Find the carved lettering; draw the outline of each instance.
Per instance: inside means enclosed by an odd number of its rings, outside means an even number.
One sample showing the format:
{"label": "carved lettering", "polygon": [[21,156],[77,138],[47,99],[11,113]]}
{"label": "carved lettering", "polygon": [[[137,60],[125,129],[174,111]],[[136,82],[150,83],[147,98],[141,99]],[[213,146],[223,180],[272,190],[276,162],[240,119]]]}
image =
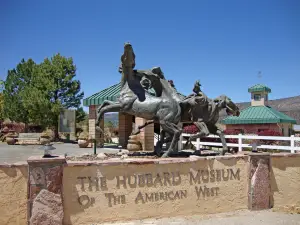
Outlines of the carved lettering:
{"label": "carved lettering", "polygon": [[107,190],[107,182],[106,177],[100,177],[100,184],[101,190]]}
{"label": "carved lettering", "polygon": [[138,204],[140,200],[144,205],[145,202],[143,196],[141,192],[139,192],[135,200],[135,203]]}
{"label": "carved lettering", "polygon": [[[229,177],[229,169],[227,169],[227,174],[223,168],[222,173],[222,178],[224,181],[228,181]],[[226,173],[226,177],[225,175]]]}
{"label": "carved lettering", "polygon": [[77,177],[77,180],[78,178],[81,182],[81,190],[84,191],[85,191],[84,184],[84,179],[86,179],[86,177]]}
{"label": "carved lettering", "polygon": [[164,174],[164,184],[166,187],[168,183],[171,187],[171,182],[170,173],[166,172]]}
{"label": "carved lettering", "polygon": [[202,174],[201,172],[203,182],[206,183],[210,182],[209,181],[209,171],[207,170],[202,170]]}
{"label": "carved lettering", "polygon": [[89,191],[92,191],[92,186],[95,186],[97,192],[98,190],[99,192],[99,179],[96,177],[93,178],[89,177],[88,176],[89,186]]}
{"label": "carved lettering", "polygon": [[213,182],[211,183],[215,182],[215,172],[216,171],[212,170],[210,172],[210,182]]}
{"label": "carved lettering", "polygon": [[181,176],[179,172],[174,173],[173,171],[172,174],[172,182],[173,186],[177,186],[181,184]]}
{"label": "carved lettering", "polygon": [[[123,186],[126,190],[126,176],[118,176],[116,177],[117,181],[117,188],[120,188],[122,184]],[[124,179],[119,178],[121,177]]]}
{"label": "carved lettering", "polygon": [[152,174],[145,174],[146,184],[148,187],[152,187],[153,185],[153,179]]}
{"label": "carved lettering", "polygon": [[158,183],[160,186],[163,186],[163,184],[160,174],[157,174],[154,180],[154,185],[156,188]]}
{"label": "carved lettering", "polygon": [[145,175],[138,175],[138,183],[139,187],[144,187],[146,182],[145,181]]}
{"label": "carved lettering", "polygon": [[199,200],[201,196],[204,198],[208,197],[217,196],[218,196],[219,187],[210,187],[212,188],[206,187],[206,185],[202,186],[199,187],[195,186],[195,189],[198,200]]}
{"label": "carved lettering", "polygon": [[190,174],[190,183],[191,185],[196,184],[200,184],[200,172],[198,169],[196,176],[194,176],[194,175],[191,171]]}
{"label": "carved lettering", "polygon": [[130,188],[136,188],[137,184],[137,177],[134,175],[130,176],[128,178],[128,184]]}
{"label": "carved lettering", "polygon": [[171,201],[187,198],[187,190],[178,190],[180,191],[157,192],[147,193],[143,194],[142,192],[139,192],[135,200],[136,205],[137,204],[140,203],[144,204],[149,202],[166,201]]}
{"label": "carved lettering", "polygon": [[94,204],[95,203],[95,199],[93,198],[89,198],[89,196],[87,195],[82,195],[78,197],[78,200],[79,204],[85,208],[87,208]]}
{"label": "carved lettering", "polygon": [[181,190],[180,193],[181,200],[183,198],[187,198],[187,190]]}
{"label": "carved lettering", "polygon": [[146,202],[151,201],[152,202],[154,198],[153,197],[153,193],[146,193],[145,196],[145,200]]}
{"label": "carved lettering", "polygon": [[200,188],[199,186],[199,189],[196,185],[195,187],[196,193],[197,195],[197,197],[199,200],[201,193],[204,197],[205,195],[204,191],[201,186]]}
{"label": "carved lettering", "polygon": [[[195,185],[195,192],[198,200],[205,198],[215,197],[219,195],[219,187],[209,187],[209,183],[212,183],[233,180],[240,180],[240,169],[231,168],[229,169],[218,169],[212,170],[206,169],[194,171],[187,173],[190,185]],[[118,176],[115,177],[116,185],[117,189],[124,188],[124,189],[131,188],[142,188],[151,187],[160,188],[163,190],[164,186],[180,186],[182,182],[182,178],[180,173],[177,171],[175,172],[169,172],[137,174]],[[139,191],[135,199],[135,204],[143,204],[152,202],[167,201],[173,201],[187,198],[187,190],[180,190],[174,191],[156,191],[144,193]],[[93,177],[89,176],[85,177],[77,177],[79,186],[82,191],[102,191],[108,189],[106,177]],[[118,195],[115,193],[105,193],[109,208],[115,205],[126,204],[125,195]],[[78,199],[79,204],[83,207],[89,207],[94,203],[95,199],[85,195],[81,195]]]}
{"label": "carved lettering", "polygon": [[233,169],[230,169],[231,174],[231,178],[229,179],[233,180],[233,178],[239,180],[240,180],[240,169],[239,167],[234,175],[234,173]]}
{"label": "carved lettering", "polygon": [[216,172],[216,179],[219,183],[221,180],[221,170],[217,169]]}
{"label": "carved lettering", "polygon": [[108,206],[111,207],[114,205],[121,204],[126,204],[126,200],[125,195],[115,195],[112,193],[105,193],[105,196],[108,200]]}

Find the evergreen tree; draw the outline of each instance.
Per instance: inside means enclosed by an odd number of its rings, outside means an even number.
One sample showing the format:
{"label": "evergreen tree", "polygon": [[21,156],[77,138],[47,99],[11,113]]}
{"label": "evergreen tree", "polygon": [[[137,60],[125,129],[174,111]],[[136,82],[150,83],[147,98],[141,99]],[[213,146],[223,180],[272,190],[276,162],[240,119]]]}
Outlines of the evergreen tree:
{"label": "evergreen tree", "polygon": [[16,122],[22,122],[27,125],[29,123],[30,119],[29,113],[27,108],[25,107],[23,99],[24,97],[24,92],[26,88],[30,83],[32,78],[32,75],[36,65],[34,61],[30,59],[26,61],[23,58],[19,64],[18,64],[16,68],[8,71],[7,77],[4,83],[3,98],[4,103],[3,108],[4,116],[9,119]]}
{"label": "evergreen tree", "polygon": [[[41,119],[45,115],[47,115],[47,124],[51,124],[54,128],[55,134],[55,138],[58,138],[58,123],[59,115],[62,109],[79,108],[82,99],[84,94],[81,90],[81,84],[79,80],[75,80],[76,72],[76,67],[73,63],[73,59],[64,57],[59,54],[55,54],[52,58],[44,60],[34,74],[32,81],[31,87],[28,95],[32,97],[34,104],[38,104],[38,107],[35,108],[35,117]],[[29,100],[29,97],[25,98]]]}
{"label": "evergreen tree", "polygon": [[76,111],[76,123],[79,123],[83,121],[87,118],[87,114],[82,107],[79,107]]}

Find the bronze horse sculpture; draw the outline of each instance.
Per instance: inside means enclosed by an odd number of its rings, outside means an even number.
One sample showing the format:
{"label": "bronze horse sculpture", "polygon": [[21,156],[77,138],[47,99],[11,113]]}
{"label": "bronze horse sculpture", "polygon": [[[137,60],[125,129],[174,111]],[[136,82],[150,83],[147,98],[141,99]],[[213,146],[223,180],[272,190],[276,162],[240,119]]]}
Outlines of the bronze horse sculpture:
{"label": "bronze horse sculpture", "polygon": [[[205,94],[201,93],[197,93],[196,95],[193,94],[184,99],[180,101],[181,111],[182,112],[180,122],[191,122],[198,128],[198,132],[190,136],[187,141],[185,145],[186,146],[194,140],[198,138],[204,137],[210,134],[214,134],[220,137],[222,144],[223,148],[222,152],[223,156],[228,150],[223,130],[221,128],[217,123],[219,119],[219,114],[222,109],[226,109],[227,115],[239,116],[240,112],[238,106],[232,102],[230,98],[224,95],[222,95],[214,99],[209,99]],[[165,139],[165,133],[166,132],[162,131],[160,140],[156,149],[161,149],[163,144],[168,142],[170,138]],[[134,134],[138,134],[142,128],[154,122],[155,121],[149,120],[143,125],[138,127],[138,130],[135,131]]]}
{"label": "bronze horse sculpture", "polygon": [[[213,134],[219,136],[223,147],[222,152],[223,156],[228,150],[223,130],[217,123],[219,119],[219,114],[222,109],[226,109],[227,115],[239,116],[240,112],[238,106],[232,102],[230,98],[224,95],[222,95],[214,99],[209,99],[205,97],[199,96],[194,97],[194,99],[187,99],[186,102],[193,101],[187,104],[192,105],[191,109],[188,114],[189,114],[187,118],[182,118],[182,120],[188,121],[188,120],[192,121],[194,125],[198,128],[198,132],[190,136],[186,142],[186,146],[192,141],[202,137],[208,136],[209,134]],[[197,98],[199,99],[198,102],[201,102],[201,104],[197,104]]]}
{"label": "bronze horse sculpture", "polygon": [[99,126],[100,121],[106,112],[121,112],[158,122],[161,126],[163,131],[168,133],[172,138],[170,146],[166,152],[164,153],[162,157],[166,157],[170,156],[180,137],[182,130],[177,126],[181,118],[181,108],[177,101],[181,100],[178,98],[176,90],[172,88],[168,81],[164,79],[164,77],[152,75],[148,76],[149,80],[156,84],[156,88],[160,90],[159,96],[154,96],[148,93],[142,85],[140,77],[136,76],[136,71],[132,70],[135,66],[135,55],[132,47],[130,43],[125,43],[124,48],[124,52],[121,58],[121,66],[120,71],[122,72],[121,89],[119,98],[116,102],[106,101],[98,108],[97,112],[98,114],[96,123],[97,129],[102,132]]}

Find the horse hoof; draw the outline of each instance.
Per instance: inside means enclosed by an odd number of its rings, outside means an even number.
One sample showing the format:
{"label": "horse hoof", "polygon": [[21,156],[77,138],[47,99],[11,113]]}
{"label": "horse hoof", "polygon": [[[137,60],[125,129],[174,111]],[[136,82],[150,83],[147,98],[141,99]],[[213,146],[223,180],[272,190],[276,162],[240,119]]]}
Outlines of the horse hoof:
{"label": "horse hoof", "polygon": [[223,149],[221,153],[223,156],[227,153],[225,152],[228,152],[228,149]]}
{"label": "horse hoof", "polygon": [[163,154],[162,157],[163,158],[168,158],[169,156],[167,152]]}

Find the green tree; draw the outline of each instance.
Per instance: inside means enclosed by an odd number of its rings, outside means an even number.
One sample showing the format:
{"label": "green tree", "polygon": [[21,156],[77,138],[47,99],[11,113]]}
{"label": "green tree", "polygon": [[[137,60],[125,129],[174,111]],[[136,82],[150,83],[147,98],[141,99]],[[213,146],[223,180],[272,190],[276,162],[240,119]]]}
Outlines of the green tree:
{"label": "green tree", "polygon": [[76,111],[76,123],[79,123],[83,121],[87,118],[87,114],[84,110],[83,107],[79,107]]}
{"label": "green tree", "polygon": [[30,120],[29,111],[25,106],[23,101],[24,97],[25,90],[31,82],[33,72],[36,66],[35,62],[31,59],[25,61],[23,58],[19,64],[18,64],[16,68],[8,71],[7,77],[4,83],[3,98],[4,103],[3,108],[4,116],[9,119],[16,122],[22,122],[27,125]]}
{"label": "green tree", "polygon": [[[55,138],[58,139],[58,121],[60,112],[62,109],[79,108],[84,94],[81,90],[81,84],[79,80],[75,80],[76,74],[76,67],[73,62],[73,59],[64,57],[59,54],[55,54],[51,59],[46,58],[38,67],[33,74],[33,76],[31,84],[26,92],[26,104],[31,110],[31,114],[35,121],[44,121],[45,124],[50,125],[54,128]],[[35,105],[35,107],[30,106],[30,104]]]}
{"label": "green tree", "polygon": [[4,106],[4,97],[3,93],[4,87],[4,81],[1,80],[0,83],[0,121],[3,121],[5,119],[4,114],[3,108]]}

